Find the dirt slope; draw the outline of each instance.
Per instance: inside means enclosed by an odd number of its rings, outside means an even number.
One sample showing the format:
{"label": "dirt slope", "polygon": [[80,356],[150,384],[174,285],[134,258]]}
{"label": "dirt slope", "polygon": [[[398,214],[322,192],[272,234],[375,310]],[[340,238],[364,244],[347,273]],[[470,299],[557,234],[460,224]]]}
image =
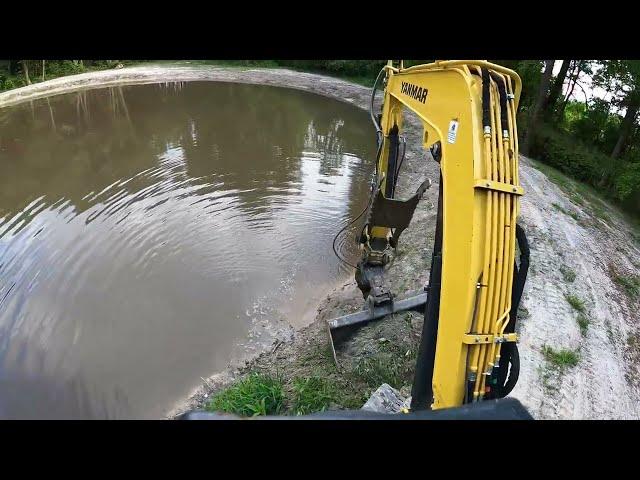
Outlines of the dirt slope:
{"label": "dirt slope", "polygon": [[[525,228],[532,248],[531,269],[522,303],[530,315],[522,321],[520,351],[522,365],[520,381],[511,394],[520,399],[538,418],[591,419],[639,418],[640,414],[636,336],[640,328],[640,305],[615,281],[616,275],[627,276],[640,274],[640,254],[636,234],[617,212],[586,191],[578,193],[573,182],[559,176],[558,186],[523,158],[522,177],[526,194],[522,202],[521,221]],[[541,351],[543,344],[578,352],[578,365],[560,374],[545,361]],[[583,301],[588,327],[583,336],[577,321],[579,312],[567,302],[567,295],[572,295]],[[561,271],[575,271],[575,280],[569,281]]]}
{"label": "dirt slope", "polygon": [[[512,395],[520,399],[536,418],[563,419],[596,418],[640,418],[640,299],[622,285],[624,280],[640,275],[640,236],[615,209],[610,208],[588,190],[553,172],[547,176],[533,166],[533,162],[522,158],[521,176],[525,192],[520,219],[526,230],[531,246],[531,267],[523,298],[520,319],[520,356],[522,365],[520,379]],[[110,85],[167,81],[210,80],[271,84],[307,90],[341,99],[362,108],[368,108],[369,89],[333,78],[281,69],[245,69],[182,65],[176,66],[142,66],[66,77],[0,94],[0,107],[51,94]],[[315,321],[294,335],[277,341],[271,349],[243,365],[230,364],[228,371],[215,373],[170,412],[168,416],[201,406],[211,394],[245,371],[256,368],[294,372],[304,375],[319,368],[347,388],[362,388],[357,382],[352,385],[331,369],[323,355],[325,342],[324,319],[360,308],[362,299],[354,283],[350,281],[330,294],[320,307]],[[412,225],[403,233],[397,257],[387,275],[398,293],[422,288],[428,277],[437,197],[438,166],[422,150],[420,125],[414,117],[408,115],[403,132],[407,139],[407,153],[397,192],[402,199],[410,196],[427,175],[435,182],[418,206]],[[364,328],[340,354],[346,364],[381,352],[381,345],[395,345],[411,353],[417,343],[421,320],[419,315],[397,315]],[[566,349],[577,361],[575,367],[548,360],[542,352],[545,345],[555,350]],[[567,294],[583,313],[579,324],[580,313],[567,301]]]}

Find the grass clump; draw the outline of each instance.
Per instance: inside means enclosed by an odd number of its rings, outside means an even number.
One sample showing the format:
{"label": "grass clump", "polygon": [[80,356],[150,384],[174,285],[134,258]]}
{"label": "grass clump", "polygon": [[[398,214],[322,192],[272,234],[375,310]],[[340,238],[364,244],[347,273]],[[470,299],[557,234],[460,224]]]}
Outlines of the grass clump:
{"label": "grass clump", "polygon": [[543,345],[542,350],[543,355],[546,361],[556,368],[562,371],[566,370],[568,368],[575,367],[579,361],[579,356],[577,351],[566,349],[562,349],[556,350],[549,346]]}
{"label": "grass clump", "polygon": [[401,388],[404,383],[404,379],[403,370],[399,364],[386,356],[377,356],[369,358],[365,358],[359,361],[355,368],[354,373],[370,387],[377,387],[384,383],[386,383],[394,388]]}
{"label": "grass clump", "polygon": [[571,294],[567,294],[565,297],[567,301],[574,309],[580,313],[585,314],[586,312],[586,308],[583,300],[581,300],[578,296]]}
{"label": "grass clump", "polygon": [[283,384],[280,379],[267,374],[253,373],[215,395],[205,409],[211,411],[219,411],[244,416],[272,415],[282,413],[284,402]]}
{"label": "grass clump", "polygon": [[570,200],[574,203],[580,206],[585,206],[585,202],[581,195],[574,191],[572,191],[568,193]]}
{"label": "grass clump", "polygon": [[614,281],[624,289],[628,296],[633,298],[637,298],[640,294],[640,277],[632,275],[625,276],[616,274],[614,277]]}
{"label": "grass clump", "polygon": [[327,380],[317,376],[307,377],[308,378],[297,377],[293,379],[293,393],[294,397],[293,408],[293,412],[297,415],[302,415],[325,410],[335,401],[336,391],[335,387]]}
{"label": "grass clump", "polygon": [[563,264],[560,268],[560,272],[561,272],[565,281],[569,283],[573,283],[575,281],[576,277],[576,273],[569,267]]}
{"label": "grass clump", "polygon": [[578,316],[577,321],[581,334],[584,338],[586,336],[590,322],[589,318],[581,312]]}
{"label": "grass clump", "polygon": [[569,216],[575,220],[578,221],[579,219],[579,215],[575,212],[569,211],[564,208],[558,204],[556,203],[552,203],[553,207],[557,210]]}

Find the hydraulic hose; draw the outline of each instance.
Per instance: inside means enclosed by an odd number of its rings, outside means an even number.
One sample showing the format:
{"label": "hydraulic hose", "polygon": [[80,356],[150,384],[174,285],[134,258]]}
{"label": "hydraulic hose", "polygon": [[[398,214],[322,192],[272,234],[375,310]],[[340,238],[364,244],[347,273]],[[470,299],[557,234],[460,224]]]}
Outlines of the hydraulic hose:
{"label": "hydraulic hose", "polygon": [[[383,143],[382,140],[382,130],[380,125],[374,115],[374,105],[375,95],[380,81],[386,69],[382,68],[378,74],[372,88],[369,114],[376,130],[377,149],[375,162],[376,176],[377,178],[377,167]],[[360,219],[369,208],[373,201],[373,194],[364,209],[351,221],[346,224],[334,237],[332,244],[333,252],[340,261],[353,268],[358,268],[346,260],[339,254],[336,248],[336,242],[339,236],[359,219]]]}
{"label": "hydraulic hose", "polygon": [[491,73],[491,78],[495,81],[498,88],[500,100],[501,120],[501,127],[503,132],[508,132],[509,128],[508,122],[507,101],[507,95],[505,83],[503,77],[492,72]]}
{"label": "hydraulic hose", "polygon": [[483,129],[491,128],[490,103],[490,96],[489,71],[485,68],[481,68],[482,76],[482,98],[483,120]]}
{"label": "hydraulic hose", "polygon": [[374,112],[374,104],[375,96],[379,82],[385,72],[385,68],[382,68],[379,73],[376,79],[372,88],[370,106],[369,110],[371,119],[375,127],[377,132],[381,133],[382,131],[381,125],[380,125],[375,117]]}

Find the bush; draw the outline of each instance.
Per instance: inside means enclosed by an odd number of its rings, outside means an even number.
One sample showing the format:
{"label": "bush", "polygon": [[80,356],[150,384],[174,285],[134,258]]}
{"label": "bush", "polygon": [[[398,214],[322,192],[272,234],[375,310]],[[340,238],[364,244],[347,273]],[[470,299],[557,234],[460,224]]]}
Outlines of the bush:
{"label": "bush", "polygon": [[71,60],[54,60],[50,61],[47,61],[45,66],[46,72],[47,77],[57,77],[67,75],[71,75],[81,73],[86,70],[84,66]]}
{"label": "bush", "polygon": [[14,82],[11,78],[6,78],[1,81],[0,82],[0,90],[9,90],[15,88],[16,88],[16,86]]}
{"label": "bush", "polygon": [[612,190],[614,181],[621,168],[619,162],[612,162],[608,156],[579,142],[563,131],[542,123],[535,133],[531,147],[531,156],[539,159],[557,168],[564,173],[572,177],[590,184],[596,187]]}
{"label": "bush", "polygon": [[626,201],[630,200],[640,208],[640,162],[637,163],[627,163],[624,167],[621,174],[615,179],[615,194],[618,199],[622,201]]}

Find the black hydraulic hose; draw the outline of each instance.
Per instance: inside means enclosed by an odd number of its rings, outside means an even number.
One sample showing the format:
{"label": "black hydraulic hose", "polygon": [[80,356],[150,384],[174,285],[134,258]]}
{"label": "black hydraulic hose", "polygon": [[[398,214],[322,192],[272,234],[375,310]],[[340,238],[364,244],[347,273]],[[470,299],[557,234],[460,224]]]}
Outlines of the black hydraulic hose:
{"label": "black hydraulic hose", "polygon": [[501,389],[500,397],[504,397],[508,395],[513,389],[517,383],[519,377],[520,367],[519,350],[518,352],[517,344],[513,343],[511,349],[510,361],[511,367],[507,381]]}
{"label": "black hydraulic hose", "polygon": [[[406,152],[406,140],[402,135],[398,138],[401,140],[402,146],[402,153],[400,157],[400,160],[397,165],[395,179],[396,177],[396,185],[397,183],[397,179],[401,170],[402,164],[403,164]],[[395,193],[395,186],[394,188],[394,195]]]}
{"label": "black hydraulic hose", "polygon": [[482,78],[482,97],[483,119],[483,129],[491,128],[490,103],[490,92],[489,71],[485,68],[481,68]]}
{"label": "black hydraulic hose", "polygon": [[433,252],[429,279],[428,296],[424,316],[424,320],[416,364],[412,393],[411,410],[424,410],[429,409],[433,400],[433,392],[432,385],[436,351],[440,301],[440,291],[442,271],[442,248],[443,186],[442,175],[440,175],[440,181],[437,218]]}
{"label": "black hydraulic hose", "polygon": [[380,125],[375,117],[373,112],[374,108],[374,102],[378,84],[381,78],[385,71],[383,67],[377,76],[373,86],[371,96],[370,106],[369,113],[370,111],[370,116],[375,127],[377,132],[381,132],[382,130]]}
{"label": "black hydraulic hose", "polygon": [[385,192],[385,196],[388,198],[393,198],[394,196],[397,180],[398,167],[397,169],[399,153],[399,134],[398,127],[394,126],[390,131],[388,137],[389,143],[387,163],[387,174]]}
{"label": "black hydraulic hose", "polygon": [[338,252],[336,248],[336,242],[340,235],[351,226],[367,212],[373,202],[374,196],[375,195],[371,195],[369,200],[363,210],[351,221],[344,226],[334,237],[332,244],[333,251],[336,256],[340,261],[349,266],[355,269],[357,266],[352,264],[342,257]]}
{"label": "black hydraulic hose", "polygon": [[[372,89],[371,99],[369,113],[376,130],[376,135],[377,149],[375,161],[375,172],[377,178],[377,169],[383,143],[382,138],[382,132],[381,127],[377,121],[373,112],[375,95],[378,84],[385,70],[383,67],[377,76]],[[362,217],[372,204],[374,198],[372,194],[366,206],[353,220],[348,223],[334,236],[332,244],[333,252],[340,261],[353,268],[358,268],[346,260],[339,254],[336,248],[336,242],[340,235]]]}
{"label": "black hydraulic hose", "polygon": [[525,284],[529,266],[530,254],[530,250],[526,234],[523,228],[520,224],[516,224],[516,237],[520,251],[520,264],[515,277],[512,292],[512,299],[510,316],[515,320]]}
{"label": "black hydraulic hose", "polygon": [[503,78],[491,71],[491,77],[496,83],[498,87],[499,95],[500,99],[501,121],[501,127],[503,131],[508,131],[508,118],[507,99],[507,95],[505,82]]}
{"label": "black hydraulic hose", "polygon": [[[514,268],[510,319],[505,329],[505,333],[514,333],[517,319],[517,314],[527,275],[529,264],[530,251],[527,239],[524,230],[520,224],[516,224],[516,237],[520,251],[520,265],[514,265]],[[508,395],[515,386],[518,379],[520,366],[518,349],[516,343],[505,343],[502,347],[502,352],[500,364],[496,376],[495,397],[500,398]]]}

